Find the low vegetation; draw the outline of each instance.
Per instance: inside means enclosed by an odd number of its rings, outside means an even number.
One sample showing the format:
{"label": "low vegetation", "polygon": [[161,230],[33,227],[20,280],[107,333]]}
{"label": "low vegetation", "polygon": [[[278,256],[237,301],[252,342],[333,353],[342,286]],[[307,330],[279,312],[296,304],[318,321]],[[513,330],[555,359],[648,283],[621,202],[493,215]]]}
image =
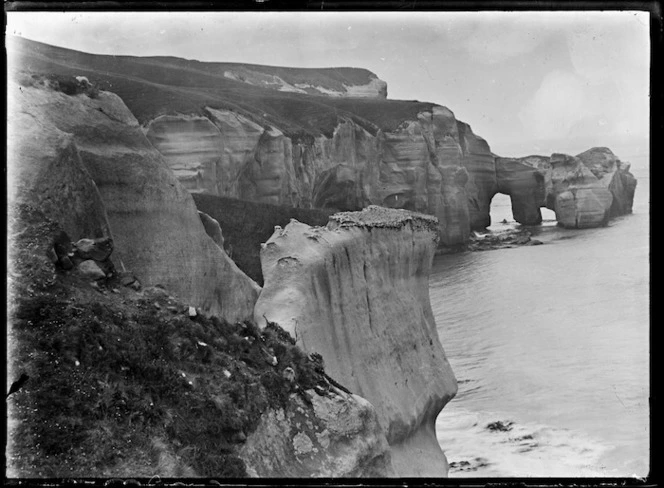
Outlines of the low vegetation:
{"label": "low vegetation", "polygon": [[60,91],[69,96],[84,94],[91,98],[97,98],[99,94],[98,87],[90,83],[86,78],[82,77],[78,80],[76,77],[64,74],[50,74],[48,75],[23,72],[17,77],[21,86],[47,86],[56,91]]}
{"label": "low vegetation", "polygon": [[[189,307],[159,287],[138,290],[123,286],[119,276],[93,284],[75,271],[58,270],[47,257],[47,250],[60,230],[34,209],[24,206],[14,213],[9,288],[10,295],[9,370],[14,378],[26,373],[30,379],[7,399],[12,425],[7,463],[9,477],[152,477],[245,477],[245,463],[237,456],[238,448],[255,428],[265,409],[287,406],[292,393],[306,395],[305,390],[329,388],[319,356],[302,353],[288,333],[271,323],[261,330],[251,322],[233,324],[199,314],[191,316]],[[284,372],[287,367],[296,373],[293,381]]]}
{"label": "low vegetation", "polygon": [[283,92],[242,83],[225,77],[224,72],[228,69],[248,69],[276,75],[291,83],[310,83],[341,90],[342,84],[364,84],[369,81],[369,72],[363,69],[347,68],[326,68],[307,70],[289,68],[201,62],[176,58],[160,58],[93,55],[18,39],[16,43],[20,64],[31,67],[34,72],[53,73],[65,76],[86,76],[101,89],[118,94],[142,125],[161,115],[179,113],[203,115],[205,107],[233,110],[264,126],[273,125],[295,140],[322,135],[330,137],[341,119],[351,119],[374,135],[377,130],[393,131],[405,120],[414,120],[419,112],[430,109],[434,103],[364,98],[342,98]]}

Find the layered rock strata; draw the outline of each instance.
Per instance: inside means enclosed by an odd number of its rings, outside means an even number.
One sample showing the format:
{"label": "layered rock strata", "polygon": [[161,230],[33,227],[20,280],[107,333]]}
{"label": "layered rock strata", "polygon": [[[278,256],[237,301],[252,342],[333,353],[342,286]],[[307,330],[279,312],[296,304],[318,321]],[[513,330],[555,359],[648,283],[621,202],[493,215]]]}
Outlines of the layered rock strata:
{"label": "layered rock strata", "polygon": [[[332,207],[338,210],[357,210],[371,204],[426,212],[439,218],[441,244],[451,246],[467,242],[471,230],[482,230],[490,224],[490,202],[496,192],[506,192],[512,197],[516,219],[530,225],[540,220],[536,203],[541,195],[541,181],[528,158],[500,158],[492,153],[486,141],[473,133],[468,124],[456,119],[450,110],[427,102],[386,100],[386,85],[368,70],[353,68],[306,69],[226,63],[211,63],[173,58],[108,57],[67,50],[11,36],[7,39],[13,60],[44,72],[67,73],[89,88],[95,84],[117,91],[140,121],[150,141],[158,148],[188,190],[295,207]],[[609,204],[609,217],[629,213],[636,181],[622,162],[620,167],[609,152],[593,150],[579,160],[596,178],[564,176],[556,187],[562,196],[546,191],[550,209],[558,198],[562,225],[584,227],[602,224],[609,194],[599,188],[608,187],[613,199]],[[543,171],[545,188],[553,186],[551,160]],[[553,166],[560,166],[562,174],[575,166],[556,157]]]}
{"label": "layered rock strata", "polygon": [[[468,126],[457,121],[452,112],[443,107],[435,106],[429,111],[420,112],[414,120],[406,120],[394,130],[373,132],[350,119],[340,119],[331,137],[322,136],[293,140],[275,126],[264,127],[233,111],[205,108],[205,116],[160,116],[145,127],[147,137],[162,154],[183,184],[191,191],[245,199],[259,202],[300,207],[334,208],[344,211],[359,210],[371,204],[428,213],[437,217],[440,223],[439,234],[442,244],[453,245],[467,241],[472,224],[483,210],[487,215],[490,198],[483,195],[495,187],[495,173],[492,180],[483,173],[484,163],[492,157],[487,142],[474,135]],[[475,203],[468,205],[469,197]]]}
{"label": "layered rock strata", "polygon": [[232,321],[250,318],[259,289],[206,234],[191,196],[173,175],[161,156],[144,136],[137,121],[118,96],[108,92],[68,95],[57,89],[57,82],[33,77],[9,86],[8,150],[10,174],[10,199],[37,202],[49,217],[61,223],[71,238],[112,236],[115,245],[114,262],[119,269],[130,269],[144,285],[163,285],[196,307]]}
{"label": "layered rock strata", "polygon": [[456,393],[457,384],[439,340],[429,299],[428,278],[437,242],[438,223],[435,218],[402,210],[371,206],[363,211],[334,214],[326,227],[311,227],[293,220],[284,228],[278,228],[262,249],[261,258],[265,284],[255,308],[255,320],[264,323],[265,319],[276,322],[290,332],[304,350],[319,353],[325,358],[326,370],[349,390],[369,400],[376,408],[380,423],[386,431],[396,475],[402,476],[446,476],[447,463],[435,436],[434,422],[439,412]]}
{"label": "layered rock strata", "polygon": [[604,225],[611,218],[631,213],[636,184],[636,178],[629,172],[630,164],[621,162],[608,148],[599,147],[588,150],[576,156],[556,153],[550,157],[534,156],[523,158],[496,158],[496,172],[499,192],[511,195],[513,214],[516,221],[528,225],[538,224],[541,220],[540,207],[546,207],[555,212],[557,221],[561,226],[569,228],[586,228]]}
{"label": "layered rock strata", "polygon": [[513,216],[516,221],[525,225],[536,225],[542,223],[542,217],[540,208],[546,205],[546,183],[547,175],[550,182],[550,172],[546,170],[550,167],[548,158],[533,156],[517,159],[496,157],[496,165],[497,192],[510,196]]}

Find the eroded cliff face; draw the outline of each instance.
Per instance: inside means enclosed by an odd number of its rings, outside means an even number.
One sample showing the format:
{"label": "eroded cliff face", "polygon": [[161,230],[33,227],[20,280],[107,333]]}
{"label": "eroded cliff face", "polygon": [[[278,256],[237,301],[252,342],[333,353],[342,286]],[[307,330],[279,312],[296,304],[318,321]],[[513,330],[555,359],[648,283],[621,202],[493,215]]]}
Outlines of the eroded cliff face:
{"label": "eroded cliff face", "polygon": [[634,195],[637,184],[637,179],[629,172],[631,164],[620,161],[618,157],[609,149],[605,147],[596,147],[588,150],[576,156],[582,164],[589,168],[600,184],[608,188],[612,195],[613,199],[610,210],[610,217],[614,217],[631,213]]}
{"label": "eroded cliff face", "polygon": [[456,394],[457,384],[439,340],[429,300],[428,277],[437,241],[438,226],[435,218],[402,210],[371,206],[361,212],[348,212],[334,215],[326,227],[313,227],[293,221],[283,229],[278,228],[262,249],[261,258],[265,283],[254,312],[257,323],[264,323],[266,319],[276,322],[291,333],[304,350],[322,354],[329,374],[351,391],[369,400],[375,407],[391,448],[392,462],[397,476],[446,476],[447,463],[435,436],[434,423],[439,411]]}
{"label": "eroded cliff face", "polygon": [[[439,236],[443,244],[452,245],[466,242],[474,220],[488,219],[488,192],[495,187],[495,173],[488,145],[464,124],[461,132],[453,113],[444,107],[435,107],[430,111],[421,112],[415,120],[406,120],[393,131],[371,131],[350,119],[340,119],[332,135],[292,139],[276,127],[264,127],[232,111],[206,108],[205,117],[183,116],[161,116],[146,126],[147,137],[162,154],[183,184],[191,191],[240,198],[260,202],[302,207],[324,207],[347,211],[359,210],[371,204],[428,213],[440,219]],[[487,214],[481,218],[476,216],[483,211]],[[491,169],[486,171],[487,162]]]}
{"label": "eroded cliff face", "polygon": [[531,156],[524,158],[496,158],[496,172],[499,192],[511,195],[513,213],[516,221],[528,225],[541,223],[540,207],[546,207],[555,212],[558,223],[566,228],[586,228],[604,225],[611,218],[631,213],[634,194],[636,186],[636,178],[629,172],[630,164],[621,162],[608,148],[601,147],[590,149],[576,156],[556,153],[549,157],[539,156]]}
{"label": "eroded cliff face", "polygon": [[250,318],[259,289],[206,234],[191,196],[176,179],[160,155],[143,135],[137,121],[117,95],[107,92],[68,95],[54,88],[48,79],[28,77],[10,85],[11,115],[8,125],[10,140],[9,165],[14,177],[10,182],[23,200],[33,200],[48,211],[46,215],[63,224],[73,238],[112,234],[115,246],[114,261],[119,270],[127,269],[135,274],[144,285],[163,285],[192,305],[232,321]]}

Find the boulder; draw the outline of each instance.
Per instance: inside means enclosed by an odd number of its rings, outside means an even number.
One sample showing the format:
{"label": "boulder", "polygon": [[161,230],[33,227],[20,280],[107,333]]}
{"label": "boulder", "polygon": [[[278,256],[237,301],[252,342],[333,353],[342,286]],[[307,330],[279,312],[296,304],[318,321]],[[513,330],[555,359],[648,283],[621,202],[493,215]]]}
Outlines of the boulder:
{"label": "boulder", "polygon": [[84,238],[76,242],[74,246],[76,254],[82,259],[86,260],[91,259],[97,261],[103,261],[109,258],[113,250],[113,240],[109,237],[103,237],[101,238],[92,239]]}
{"label": "boulder", "polygon": [[96,280],[104,279],[107,276],[97,263],[94,260],[90,259],[82,262],[78,264],[77,268],[78,272],[84,276],[89,279]]}

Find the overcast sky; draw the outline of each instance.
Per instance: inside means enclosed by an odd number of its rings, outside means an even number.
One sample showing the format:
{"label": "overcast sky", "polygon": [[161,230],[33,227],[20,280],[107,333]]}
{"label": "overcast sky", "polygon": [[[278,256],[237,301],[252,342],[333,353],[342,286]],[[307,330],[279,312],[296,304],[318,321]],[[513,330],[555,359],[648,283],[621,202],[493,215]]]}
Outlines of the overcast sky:
{"label": "overcast sky", "polygon": [[[429,101],[449,107],[459,119],[469,123],[475,132],[487,139],[495,153],[506,156],[563,152],[575,154],[592,146],[627,147],[624,151],[646,150],[648,143],[649,121],[649,79],[650,49],[648,12],[332,12],[310,13],[278,12],[249,13],[231,12],[172,13],[138,12],[69,13],[63,12],[7,13],[7,33],[86,52],[143,56],[168,55],[204,61],[226,61],[300,67],[361,67],[369,69],[388,83],[388,98]],[[631,157],[614,150],[623,160]]]}

